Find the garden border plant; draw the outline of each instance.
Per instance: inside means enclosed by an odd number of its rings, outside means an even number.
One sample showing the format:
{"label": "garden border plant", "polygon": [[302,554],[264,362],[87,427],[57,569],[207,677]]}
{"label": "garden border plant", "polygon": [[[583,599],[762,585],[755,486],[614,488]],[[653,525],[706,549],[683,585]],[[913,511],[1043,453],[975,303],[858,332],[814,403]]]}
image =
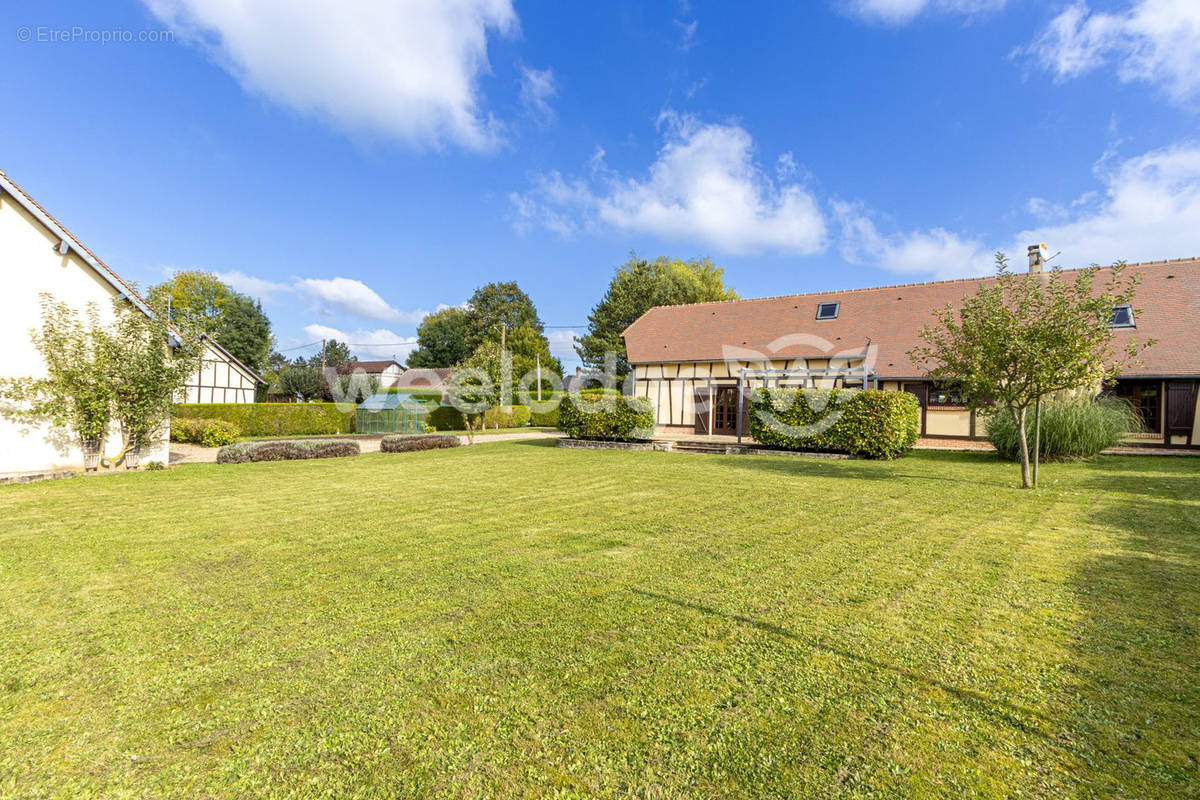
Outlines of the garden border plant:
{"label": "garden border plant", "polygon": [[358,442],[349,440],[272,440],[234,443],[223,447],[218,451],[216,462],[220,464],[247,463],[267,461],[299,460],[355,456],[360,454],[361,450]]}

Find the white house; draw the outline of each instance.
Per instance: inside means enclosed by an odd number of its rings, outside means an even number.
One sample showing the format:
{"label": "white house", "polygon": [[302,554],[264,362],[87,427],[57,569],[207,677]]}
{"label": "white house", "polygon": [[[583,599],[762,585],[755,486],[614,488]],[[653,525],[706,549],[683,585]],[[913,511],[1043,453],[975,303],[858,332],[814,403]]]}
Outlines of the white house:
{"label": "white house", "polygon": [[[29,335],[41,325],[40,293],[47,293],[81,311],[94,302],[103,320],[112,319],[112,298],[120,295],[147,314],[152,313],[141,296],[0,170],[0,273],[5,291],[0,292],[0,339],[3,343],[0,377],[37,377],[44,374],[44,364]],[[0,473],[22,473],[83,466],[83,455],[70,437],[44,426],[31,426],[0,418]],[[215,342],[208,340],[204,368],[187,389],[188,398],[198,402],[253,402],[253,382],[260,379]],[[166,461],[169,455],[166,432],[160,440],[142,451],[142,461]],[[120,435],[115,430],[104,445],[104,454],[115,455],[120,449]]]}

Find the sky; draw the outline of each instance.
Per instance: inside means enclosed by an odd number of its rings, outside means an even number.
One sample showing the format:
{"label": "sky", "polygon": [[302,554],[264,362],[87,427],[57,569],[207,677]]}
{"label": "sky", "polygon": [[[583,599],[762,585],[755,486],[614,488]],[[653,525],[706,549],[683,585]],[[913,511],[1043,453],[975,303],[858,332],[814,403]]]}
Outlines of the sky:
{"label": "sky", "polygon": [[325,336],[350,342],[360,358],[406,356],[424,314],[465,301],[483,283],[514,280],[531,295],[567,368],[578,362],[570,346],[617,268],[630,256],[711,257],[743,298],[987,274],[998,249],[1023,267],[1025,246],[1045,240],[1063,267],[1200,256],[1200,4],[1194,0],[1039,1],[1025,0],[808,0],[804,2],[383,0],[113,0],[109,2],[9,3],[0,8],[1,168],[120,274],[145,288],[184,268],[211,271],[264,304],[280,349],[290,356],[311,355]]}

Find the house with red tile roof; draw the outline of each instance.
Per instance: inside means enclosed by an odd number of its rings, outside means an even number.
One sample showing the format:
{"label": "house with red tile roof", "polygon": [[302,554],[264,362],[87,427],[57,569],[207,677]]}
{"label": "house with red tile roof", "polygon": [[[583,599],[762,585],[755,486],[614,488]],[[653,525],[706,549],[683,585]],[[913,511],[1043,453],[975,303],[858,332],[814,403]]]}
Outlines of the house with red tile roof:
{"label": "house with red tile roof", "polygon": [[[891,389],[914,393],[922,403],[922,434],[931,437],[982,438],[984,422],[960,403],[951,385],[932,382],[907,354],[921,343],[919,333],[924,325],[935,323],[934,311],[957,303],[993,279],[986,277],[652,308],[625,330],[624,337],[637,395],[653,400],[659,425],[668,431],[710,434],[747,433],[745,394],[754,386],[770,385]],[[1113,310],[1114,346],[1118,350],[1131,340],[1156,340],[1135,365],[1124,370],[1114,391],[1134,403],[1145,424],[1144,441],[1159,445],[1200,447],[1200,259],[1188,258],[1126,265],[1143,278],[1130,307]],[[1103,282],[1111,267],[1099,270],[1098,282]]]}

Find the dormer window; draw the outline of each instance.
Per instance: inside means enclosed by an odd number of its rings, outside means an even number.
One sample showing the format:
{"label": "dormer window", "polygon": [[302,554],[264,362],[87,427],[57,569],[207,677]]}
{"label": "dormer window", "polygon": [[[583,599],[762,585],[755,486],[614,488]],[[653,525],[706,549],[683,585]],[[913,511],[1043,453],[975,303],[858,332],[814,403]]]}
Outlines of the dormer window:
{"label": "dormer window", "polygon": [[816,318],[818,320],[832,320],[838,317],[840,306],[840,302],[818,303]]}
{"label": "dormer window", "polygon": [[1115,307],[1109,322],[1109,327],[1114,329],[1123,328],[1136,328],[1134,314],[1131,305],[1127,304],[1123,304]]}

